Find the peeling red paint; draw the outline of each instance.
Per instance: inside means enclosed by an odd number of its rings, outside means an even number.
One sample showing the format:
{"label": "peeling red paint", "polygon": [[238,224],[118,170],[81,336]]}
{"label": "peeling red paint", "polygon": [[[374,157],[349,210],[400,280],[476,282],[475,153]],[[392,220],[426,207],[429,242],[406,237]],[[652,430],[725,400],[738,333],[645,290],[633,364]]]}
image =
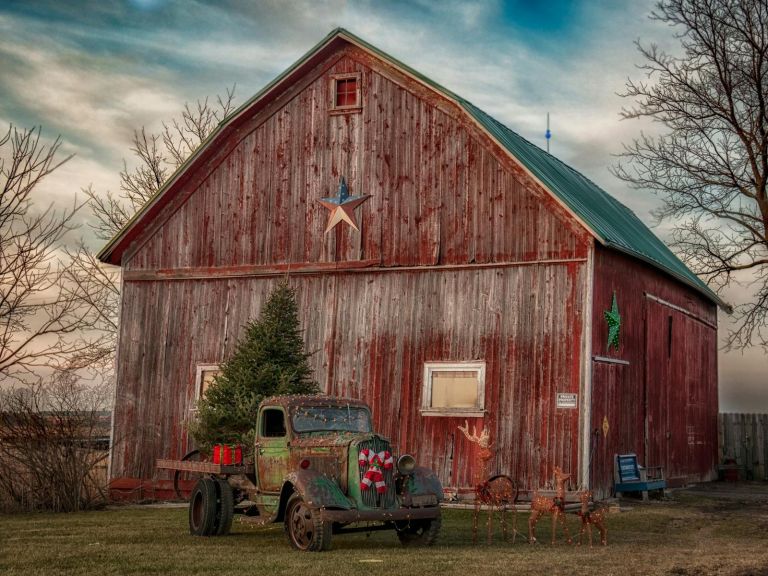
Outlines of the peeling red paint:
{"label": "peeling red paint", "polygon": [[[580,465],[579,410],[556,410],[557,392],[582,393],[584,314],[592,314],[594,352],[601,350],[601,307],[616,285],[642,300],[629,259],[610,262],[605,250],[596,251],[594,310],[586,310],[590,237],[568,213],[453,103],[360,50],[347,47],[320,55],[291,84],[230,126],[152,210],[117,252],[125,255],[115,430],[119,440],[113,449],[112,476],[118,478],[152,478],[156,458],[180,458],[190,448],[185,426],[194,408],[196,364],[218,363],[231,354],[247,320],[256,316],[272,287],[286,276],[297,289],[306,344],[316,376],[326,392],[363,399],[372,406],[377,429],[435,471],[447,486],[469,487],[476,450],[457,431],[464,417],[427,417],[420,412],[424,361],[486,361],[486,417],[469,419],[470,426],[488,426],[497,448],[491,468],[516,478],[524,490],[538,488],[550,480],[555,465],[576,474]],[[351,193],[373,196],[358,211],[359,232],[342,225],[325,235],[326,213],[316,200],[332,194],[344,174]],[[359,113],[328,115],[329,74],[361,72],[363,107]],[[630,390],[644,374],[645,335],[640,304],[626,304],[628,327],[623,353],[632,348]],[[647,275],[661,298],[692,306],[695,313],[714,318],[713,307],[689,290],[657,272]]]}
{"label": "peeling red paint", "polygon": [[[617,359],[627,364],[613,365],[599,361],[593,363],[593,403],[591,429],[599,432],[593,439],[595,454],[592,464],[592,477],[598,488],[605,489],[611,485],[614,453],[638,453],[641,464],[664,466],[667,477],[673,483],[713,480],[716,476],[717,438],[717,319],[715,306],[692,289],[671,279],[654,268],[611,250],[598,247],[596,251],[593,317],[593,354]],[[603,314],[610,306],[615,291],[622,320],[619,350],[607,349],[607,330]],[[661,303],[657,299],[689,311],[696,319]],[[602,434],[603,417],[609,421],[608,436]],[[669,331],[670,317],[673,330],[671,342]]]}

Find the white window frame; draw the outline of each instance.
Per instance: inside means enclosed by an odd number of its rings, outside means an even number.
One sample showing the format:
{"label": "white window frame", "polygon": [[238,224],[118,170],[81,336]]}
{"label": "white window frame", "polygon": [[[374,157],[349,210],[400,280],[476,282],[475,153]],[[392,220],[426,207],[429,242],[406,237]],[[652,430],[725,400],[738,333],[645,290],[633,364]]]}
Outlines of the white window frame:
{"label": "white window frame", "polygon": [[196,411],[197,404],[200,399],[202,390],[201,391],[203,380],[203,373],[211,371],[221,371],[221,364],[196,364],[196,369],[194,385],[195,387],[195,400],[194,404],[191,408],[192,411]]}
{"label": "white window frame", "polygon": [[[484,399],[486,362],[481,361],[448,362],[442,361],[424,362],[421,416],[482,417],[486,414]],[[474,371],[478,372],[477,385],[477,406],[470,408],[449,408],[441,407],[435,408],[431,407],[432,387],[432,373],[436,371],[444,372],[449,371],[461,372],[466,371]]]}

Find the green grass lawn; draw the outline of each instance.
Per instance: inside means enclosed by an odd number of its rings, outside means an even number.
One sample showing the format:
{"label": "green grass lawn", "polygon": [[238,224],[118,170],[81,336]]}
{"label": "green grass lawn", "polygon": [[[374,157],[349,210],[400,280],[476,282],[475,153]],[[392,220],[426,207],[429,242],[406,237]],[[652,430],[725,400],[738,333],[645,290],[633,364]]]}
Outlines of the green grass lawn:
{"label": "green grass lawn", "polygon": [[[305,554],[291,550],[280,524],[260,529],[235,521],[231,535],[219,538],[201,538],[188,535],[186,509],[129,508],[65,515],[39,514],[0,517],[0,574],[15,575],[45,574],[177,574],[182,575],[267,574],[314,575],[455,574],[475,576],[482,574],[593,574],[601,576],[635,574],[641,575],[664,574],[703,576],[711,574],[768,575],[768,504],[718,500],[682,493],[669,501],[648,504],[632,503],[632,509],[609,515],[609,546],[596,548],[541,544],[530,546],[518,537],[517,543],[502,542],[498,531],[493,544],[487,545],[481,529],[481,544],[472,545],[472,511],[446,510],[439,545],[426,549],[403,549],[393,532],[376,532],[371,534],[335,535],[331,552]],[[545,517],[539,525],[539,541],[548,541],[549,519]],[[527,513],[517,515],[520,530],[527,525]],[[577,517],[569,515],[570,530],[577,531]]]}

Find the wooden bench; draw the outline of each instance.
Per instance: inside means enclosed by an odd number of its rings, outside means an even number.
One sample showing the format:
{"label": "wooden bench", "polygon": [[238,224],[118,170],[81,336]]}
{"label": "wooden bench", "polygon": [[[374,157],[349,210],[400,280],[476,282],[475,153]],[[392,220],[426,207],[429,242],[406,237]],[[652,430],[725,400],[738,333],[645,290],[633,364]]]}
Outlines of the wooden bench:
{"label": "wooden bench", "polygon": [[636,454],[631,453],[629,454],[619,454],[615,455],[615,469],[614,492],[617,495],[627,492],[641,492],[643,500],[648,500],[648,492],[652,490],[662,490],[666,488],[667,484],[664,477],[663,468],[659,466],[653,467],[645,467],[639,466]]}

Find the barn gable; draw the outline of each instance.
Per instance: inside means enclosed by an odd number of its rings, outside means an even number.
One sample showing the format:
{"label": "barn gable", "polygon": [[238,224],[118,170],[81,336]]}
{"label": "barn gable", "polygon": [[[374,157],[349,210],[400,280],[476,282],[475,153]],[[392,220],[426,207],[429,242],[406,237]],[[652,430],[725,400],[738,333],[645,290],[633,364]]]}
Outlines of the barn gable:
{"label": "barn gable", "polygon": [[[220,273],[237,275],[258,267],[290,266],[292,271],[344,262],[361,267],[375,266],[448,265],[585,257],[587,235],[575,220],[452,103],[433,90],[425,88],[386,63],[353,45],[343,44],[275,98],[274,102],[238,125],[234,133],[222,129],[209,145],[211,157],[203,155],[170,181],[153,202],[102,253],[112,263],[120,259],[129,274],[150,270],[172,273],[216,266]],[[360,211],[362,234],[341,226],[335,233],[324,235],[328,211],[317,201],[334,194],[342,176],[352,193],[372,196]],[[329,108],[328,81],[333,75],[360,73],[364,103],[359,113],[334,116]]]}

